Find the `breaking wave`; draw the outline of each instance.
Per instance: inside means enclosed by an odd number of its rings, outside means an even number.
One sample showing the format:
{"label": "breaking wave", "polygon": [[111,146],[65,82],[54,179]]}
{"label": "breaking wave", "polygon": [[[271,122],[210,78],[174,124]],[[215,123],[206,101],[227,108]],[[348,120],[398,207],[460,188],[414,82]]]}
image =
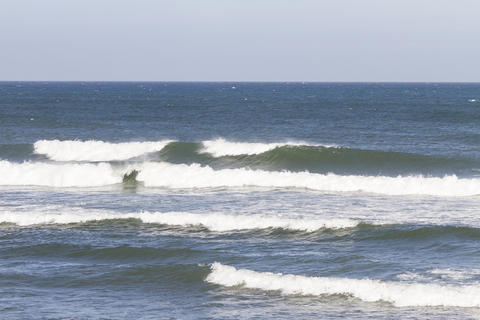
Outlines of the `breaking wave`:
{"label": "breaking wave", "polygon": [[310,144],[302,142],[267,143],[233,142],[221,138],[200,142],[184,142],[167,140],[155,142],[133,142],[113,143],[93,140],[87,141],[74,141],[44,140],[38,141],[32,146],[15,145],[0,146],[0,158],[7,160],[38,160],[41,156],[56,161],[125,161],[162,161],[178,164],[191,164],[196,163],[216,169],[235,168],[247,168],[271,171],[307,171],[315,173],[324,173],[374,175],[383,175],[388,176],[422,174],[438,176],[449,174],[456,174],[462,176],[476,176],[474,169],[480,165],[476,159],[453,158],[377,150],[366,150],[351,148]]}
{"label": "breaking wave", "polygon": [[405,176],[392,177],[382,176],[339,175],[333,174],[319,174],[307,172],[272,171],[252,170],[243,168],[215,170],[210,167],[196,164],[188,165],[174,165],[166,163],[145,163],[137,176],[137,180],[142,182],[148,187],[191,188],[226,187],[243,187],[248,186],[286,188],[301,188],[324,191],[345,192],[355,192],[359,191],[392,195],[416,195],[463,196],[476,195],[480,194],[480,179],[462,179],[452,175],[443,177]]}
{"label": "breaking wave", "polygon": [[92,140],[87,141],[67,140],[63,141],[55,140],[41,140],[34,143],[34,152],[38,154],[45,154],[49,159],[57,161],[102,161],[125,160],[145,154],[161,150],[171,141],[167,140],[156,142],[134,142],[114,143]]}
{"label": "breaking wave", "polygon": [[0,161],[0,185],[30,185],[60,187],[90,187],[103,186],[121,183],[127,177],[143,183],[144,187],[181,188],[255,187],[280,188],[300,188],[313,190],[339,192],[365,192],[392,195],[424,195],[447,196],[470,196],[480,194],[480,178],[459,178],[453,175],[441,177],[407,176],[390,177],[386,176],[340,175],[332,174],[321,174],[306,172],[274,171],[252,170],[245,168],[215,170],[209,166],[177,164],[161,162],[148,162],[118,166],[107,163],[92,164],[88,163],[69,163],[61,164],[34,162],[14,163],[6,161]]}
{"label": "breaking wave", "polygon": [[[84,141],[74,140],[41,140],[34,143],[34,153],[46,155],[49,159],[57,161],[104,161],[125,160],[145,154],[161,150],[173,140],[166,140],[155,142],[127,142],[115,143],[93,140]],[[204,141],[199,144],[203,147],[198,150],[201,153],[209,153],[215,157],[260,154],[278,147],[287,146],[300,146],[309,144],[302,142],[266,143],[234,142],[230,142],[222,138]]]}
{"label": "breaking wave", "polygon": [[62,164],[35,162],[14,163],[6,161],[0,161],[0,185],[8,185],[12,186],[27,185],[57,187],[94,187],[114,184],[122,182],[122,175],[117,173],[111,165],[107,163],[90,164],[88,163],[68,163]]}
{"label": "breaking wave", "polygon": [[247,288],[271,291],[278,291],[286,295],[308,295],[317,296],[337,294],[351,296],[368,302],[383,301],[388,302],[397,307],[418,306],[442,306],[465,307],[480,307],[480,286],[476,285],[462,286],[444,285],[429,283],[390,282],[370,279],[357,279],[326,277],[313,277],[267,272],[257,272],[245,269],[237,269],[231,266],[224,265],[216,262],[212,264],[210,273],[205,280],[211,283],[226,286],[241,286]]}

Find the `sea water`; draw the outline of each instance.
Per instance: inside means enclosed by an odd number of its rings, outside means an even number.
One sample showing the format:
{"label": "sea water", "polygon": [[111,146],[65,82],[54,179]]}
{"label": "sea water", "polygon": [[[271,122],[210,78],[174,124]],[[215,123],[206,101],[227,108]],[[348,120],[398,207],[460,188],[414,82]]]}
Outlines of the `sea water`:
{"label": "sea water", "polygon": [[0,84],[0,319],[220,319],[416,318],[480,318],[480,84],[304,83],[55,83],[4,82]]}

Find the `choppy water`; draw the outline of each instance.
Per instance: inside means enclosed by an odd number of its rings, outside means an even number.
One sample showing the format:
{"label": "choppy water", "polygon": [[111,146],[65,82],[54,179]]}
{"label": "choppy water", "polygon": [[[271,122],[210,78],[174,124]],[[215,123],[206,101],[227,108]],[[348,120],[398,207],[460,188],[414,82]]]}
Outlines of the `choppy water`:
{"label": "choppy water", "polygon": [[0,319],[153,319],[166,318],[197,319],[386,318],[479,318],[480,314],[480,84],[161,83],[0,83]]}

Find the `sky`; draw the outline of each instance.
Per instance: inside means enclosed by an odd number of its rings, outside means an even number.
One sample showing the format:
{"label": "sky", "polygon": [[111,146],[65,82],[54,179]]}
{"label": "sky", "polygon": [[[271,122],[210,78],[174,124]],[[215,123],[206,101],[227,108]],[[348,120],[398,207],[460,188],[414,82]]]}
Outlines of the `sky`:
{"label": "sky", "polygon": [[0,80],[41,81],[329,81],[457,82],[480,82],[480,0],[230,0],[0,0]]}

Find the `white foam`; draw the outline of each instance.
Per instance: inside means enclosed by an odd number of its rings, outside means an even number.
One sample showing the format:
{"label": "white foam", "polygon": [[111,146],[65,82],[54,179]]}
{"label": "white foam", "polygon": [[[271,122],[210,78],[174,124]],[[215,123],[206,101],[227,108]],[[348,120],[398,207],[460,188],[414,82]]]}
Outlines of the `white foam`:
{"label": "white foam", "polygon": [[401,280],[408,281],[423,281],[432,280],[431,277],[426,276],[415,272],[409,272],[411,271],[401,274],[399,274],[395,277]]}
{"label": "white foam", "polygon": [[[262,143],[240,142],[231,142],[226,140],[222,138],[217,138],[219,139],[203,141],[203,149],[200,151],[204,153],[209,153],[216,157],[227,156],[260,154],[274,149],[278,147],[287,146],[299,146],[303,145],[316,146],[320,145],[314,145],[303,142],[294,142],[272,143]],[[324,146],[327,147],[332,147],[330,146]]]}
{"label": "white foam", "polygon": [[414,272],[408,272],[395,276],[399,279],[409,281],[436,281],[440,280],[455,281],[461,281],[470,280],[476,278],[480,276],[480,269],[473,269],[467,270],[446,268],[442,269],[436,268],[438,269],[432,269],[427,271],[422,274]]}
{"label": "white foam", "polygon": [[454,176],[437,177],[407,176],[390,177],[382,176],[360,176],[350,175],[346,176],[333,174],[320,174],[304,172],[273,171],[251,170],[246,168],[215,170],[207,166],[201,166],[197,164],[187,165],[182,164],[178,165],[166,163],[145,163],[140,170],[137,180],[144,182],[145,186],[158,187],[181,188],[232,187],[254,186],[261,187],[301,188],[324,191],[347,192],[360,191],[392,195],[418,195],[459,196],[480,195],[480,179],[461,179]]}
{"label": "white foam", "polygon": [[185,213],[156,213],[152,214],[144,213],[141,216],[141,220],[146,223],[158,223],[171,225],[192,226],[190,225],[203,226],[213,231],[223,232],[226,231],[258,229],[273,228],[277,228],[306,231],[313,231],[324,228],[336,229],[349,228],[355,227],[359,223],[353,220],[337,218],[338,219],[308,219],[300,218],[296,219],[261,215],[238,215],[214,213],[205,214]]}
{"label": "white foam", "polygon": [[101,161],[124,160],[139,156],[143,154],[158,151],[164,148],[171,141],[167,140],[155,142],[134,142],[114,143],[92,140],[87,141],[67,140],[63,141],[55,140],[41,140],[34,143],[34,152],[38,154],[44,154],[49,158],[56,161]]}
{"label": "white foam", "polygon": [[438,269],[434,269],[427,271],[431,274],[440,276],[442,279],[453,280],[466,280],[471,279],[480,275],[480,269],[463,270],[459,269],[454,269],[448,268],[444,269],[440,269],[436,268]]}
{"label": "white foam", "polygon": [[391,282],[367,279],[356,279],[325,277],[311,277],[287,274],[264,272],[257,272],[245,269],[240,269],[214,262],[211,267],[212,271],[207,277],[205,281],[224,286],[242,286],[247,288],[278,291],[286,295],[311,295],[315,296],[339,294],[352,296],[367,302],[383,301],[388,302],[398,307],[417,306],[444,306],[467,307],[480,307],[480,286],[453,286],[434,284]]}
{"label": "white foam", "polygon": [[14,163],[6,161],[0,161],[0,185],[12,185],[10,186],[23,185],[48,186],[55,187],[88,187],[103,186],[112,184],[121,183],[123,176],[115,171],[112,166],[106,163],[90,164],[86,163],[80,164],[72,163],[58,164],[35,162]]}
{"label": "white foam", "polygon": [[102,210],[90,210],[79,208],[67,208],[55,206],[48,207],[32,207],[22,211],[4,211],[0,210],[0,223],[10,223],[22,226],[50,224],[64,224],[117,219],[136,219],[140,220],[144,223],[150,223],[182,226],[186,227],[191,226],[202,226],[212,231],[223,232],[241,230],[263,229],[270,228],[280,228],[292,230],[313,231],[324,228],[338,229],[355,227],[359,222],[349,219],[323,219],[285,218],[272,216],[256,215],[238,215],[215,213],[161,212],[155,212],[121,213]]}

